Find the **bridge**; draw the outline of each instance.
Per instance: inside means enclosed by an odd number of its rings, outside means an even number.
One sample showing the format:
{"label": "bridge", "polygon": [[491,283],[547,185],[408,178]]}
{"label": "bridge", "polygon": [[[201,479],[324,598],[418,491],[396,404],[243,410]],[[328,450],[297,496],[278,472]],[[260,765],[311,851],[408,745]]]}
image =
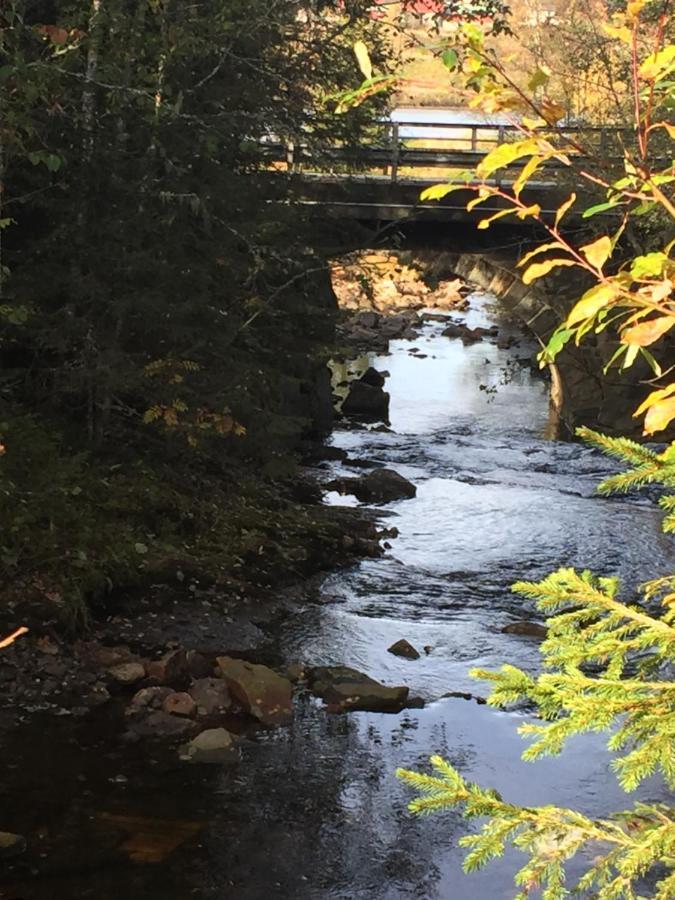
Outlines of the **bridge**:
{"label": "bridge", "polygon": [[[357,147],[319,145],[308,138],[299,141],[270,139],[261,144],[260,148],[270,176],[286,175],[287,200],[337,217],[375,220],[390,222],[402,220],[476,222],[509,206],[506,200],[496,197],[468,212],[466,206],[476,193],[468,188],[451,194],[439,201],[419,201],[425,187],[449,180],[474,168],[493,148],[523,135],[516,125],[485,122],[409,121],[383,121],[375,128],[370,143]],[[553,218],[558,207],[579,185],[570,181],[569,168],[556,159],[543,164],[520,196],[528,205],[539,204],[544,217]],[[601,127],[566,127],[558,133],[559,147],[567,151],[575,145],[587,148],[589,156],[597,153],[605,160],[619,162],[623,160],[621,145],[626,129]],[[524,161],[517,161],[502,169],[493,183],[508,189],[522,169]]]}

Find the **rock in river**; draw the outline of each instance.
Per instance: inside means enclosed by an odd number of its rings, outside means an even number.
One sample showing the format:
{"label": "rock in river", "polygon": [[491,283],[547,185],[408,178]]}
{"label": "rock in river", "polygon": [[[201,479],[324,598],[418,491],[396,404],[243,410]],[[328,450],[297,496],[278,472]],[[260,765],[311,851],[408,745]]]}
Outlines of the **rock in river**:
{"label": "rock in river", "polygon": [[189,693],[196,703],[199,715],[211,715],[228,709],[231,704],[231,697],[226,683],[220,678],[207,677],[196,681],[190,689]]}
{"label": "rock in river", "polygon": [[164,699],[162,706],[163,711],[172,715],[187,717],[189,718],[195,715],[197,710],[197,705],[191,694],[184,692],[173,692]]}
{"label": "rock in river", "polygon": [[139,662],[124,662],[116,665],[108,669],[108,673],[114,681],[121,685],[127,686],[132,685],[140,681],[145,677],[146,673],[144,665]]}
{"label": "rock in river", "polygon": [[215,728],[204,731],[187,744],[181,747],[179,754],[181,760],[194,764],[211,764],[222,765],[234,763],[238,758],[238,751],[233,737],[225,728]]}
{"label": "rock in river", "polygon": [[317,667],[312,670],[310,676],[310,690],[327,704],[344,711],[356,710],[399,713],[406,706],[409,690],[406,686],[387,687],[361,672],[344,666],[336,667]]}
{"label": "rock in river", "polygon": [[398,473],[390,469],[383,468],[374,470],[356,480],[352,487],[352,491],[359,500],[366,502],[382,503],[405,498],[413,498],[416,494],[416,486]]}
{"label": "rock in river", "polygon": [[393,644],[388,648],[388,652],[394,655],[414,660],[420,658],[420,654],[412,644],[405,639],[400,639]]}
{"label": "rock in river", "polygon": [[535,622],[527,621],[519,621],[508,624],[501,629],[502,633],[512,634],[536,638],[543,640],[547,637],[547,630],[546,626]]}
{"label": "rock in river", "polygon": [[253,664],[243,660],[226,657],[218,657],[217,662],[220,673],[226,684],[232,697],[240,703],[246,711],[265,725],[286,725],[292,717],[292,686],[290,681],[265,666]]}
{"label": "rock in river", "polygon": [[163,655],[160,659],[147,663],[147,669],[148,675],[155,683],[163,685],[174,685],[179,684],[189,676],[189,666],[186,652],[182,649],[175,649]]}
{"label": "rock in river", "polygon": [[388,422],[390,395],[381,387],[360,380],[352,383],[350,390],[342,405],[342,412],[345,416],[359,421],[372,422],[381,421]]}

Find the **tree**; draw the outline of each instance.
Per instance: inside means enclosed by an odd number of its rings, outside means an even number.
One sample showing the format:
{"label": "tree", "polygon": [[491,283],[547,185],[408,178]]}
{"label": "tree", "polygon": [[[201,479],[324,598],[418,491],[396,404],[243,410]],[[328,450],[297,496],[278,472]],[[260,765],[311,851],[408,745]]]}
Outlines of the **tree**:
{"label": "tree", "polygon": [[[211,558],[233,540],[227,508],[247,480],[292,471],[293,453],[303,436],[321,430],[330,411],[330,390],[320,393],[335,315],[325,259],[307,249],[309,231],[301,213],[287,202],[287,179],[279,172],[272,189],[264,143],[275,136],[316,141],[327,133],[349,147],[371,123],[375,111],[360,109],[336,120],[325,98],[350,83],[355,67],[351,44],[363,36],[381,50],[364,1],[295,4],[217,0],[192,5],[174,0],[8,0],[0,8],[0,158],[2,255],[0,317],[0,435],[6,448],[0,471],[3,536],[0,542],[0,570],[6,582],[46,583],[45,593],[78,598],[122,581],[152,561],[198,553]],[[232,569],[245,552],[232,549],[221,569]]]}
{"label": "tree", "polygon": [[[634,413],[644,417],[644,436],[662,435],[675,417],[675,384],[657,358],[675,324],[673,241],[673,165],[663,165],[675,133],[669,117],[675,101],[675,46],[667,41],[667,10],[663,5],[635,0],[604,29],[630,61],[631,83],[627,99],[634,105],[633,133],[620,136],[621,169],[559,123],[565,107],[542,91],[550,77],[543,69],[533,72],[527,93],[511,78],[506,67],[486,48],[482,33],[472,24],[459,28],[451,66],[475,92],[473,104],[489,111],[509,111],[523,138],[496,148],[464,180],[428,189],[429,200],[468,187],[476,192],[473,207],[495,196],[504,202],[504,210],[481,221],[479,229],[508,214],[536,222],[550,237],[520,260],[526,284],[560,267],[583,269],[591,284],[541,353],[542,366],[552,362],[565,344],[614,327],[620,341],[611,363],[629,369],[640,355],[651,365],[657,384]],[[617,578],[562,568],[538,583],[517,583],[513,590],[534,602],[547,617],[548,636],[541,648],[544,673],[534,677],[508,664],[497,673],[476,670],[472,673],[494,685],[489,703],[502,707],[523,699],[535,705],[542,722],[519,729],[534,740],[523,756],[529,760],[560,752],[571,735],[592,731],[610,733],[608,748],[621,754],[613,764],[623,789],[632,791],[648,776],[657,772],[671,789],[675,786],[675,686],[668,676],[675,657],[675,574],[643,584],[639,596],[623,600]],[[667,805],[636,803],[632,810],[598,821],[573,810],[554,807],[524,808],[505,801],[496,792],[466,782],[458,771],[439,757],[432,757],[433,775],[407,771],[397,773],[419,794],[409,807],[420,814],[461,806],[466,817],[485,819],[478,832],[460,840],[470,850],[464,862],[467,871],[482,867],[511,844],[529,857],[515,878],[521,899],[538,887],[546,900],[569,896],[564,863],[589,843],[599,852],[576,888],[604,900],[638,897],[640,879],[648,874],[656,884],[654,896],[662,900],[675,896],[675,811]],[[601,493],[621,492],[654,484],[667,489],[661,500],[665,532],[675,532],[675,468],[675,441],[660,452],[625,438],[610,438],[583,428],[578,436],[632,467],[600,484]],[[538,207],[521,201],[522,190],[541,166],[554,159],[569,169],[580,186],[560,206],[551,222]],[[578,247],[564,226],[573,209],[585,219],[619,213],[613,229]],[[666,240],[646,252],[630,253],[624,240],[631,225],[640,229],[642,216],[655,216],[665,224]],[[493,182],[493,174],[519,160],[522,170],[509,187]],[[605,195],[591,206],[581,194],[585,183]]]}

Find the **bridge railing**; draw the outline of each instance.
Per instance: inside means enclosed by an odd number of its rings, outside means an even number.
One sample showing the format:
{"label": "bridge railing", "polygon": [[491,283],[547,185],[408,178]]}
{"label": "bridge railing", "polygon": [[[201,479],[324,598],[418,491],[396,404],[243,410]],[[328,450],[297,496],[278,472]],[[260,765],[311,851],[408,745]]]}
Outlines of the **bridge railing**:
{"label": "bridge railing", "polygon": [[[464,170],[472,168],[494,147],[518,138],[523,132],[515,125],[497,123],[393,121],[380,122],[370,144],[355,147],[335,144],[330,146],[314,144],[309,133],[296,140],[269,140],[261,145],[262,156],[273,166],[295,174],[320,172],[346,176],[357,173],[380,180],[386,178],[395,184],[400,178],[438,177],[433,171],[440,168]],[[588,126],[564,126],[552,131],[551,127],[540,130],[562,150],[579,155],[589,154],[598,155],[608,164],[621,162],[623,158],[622,147],[630,138],[630,130],[622,127]],[[555,170],[565,169],[565,165],[554,159],[541,166],[555,180]],[[506,167],[511,170],[522,169],[523,161],[517,161]]]}

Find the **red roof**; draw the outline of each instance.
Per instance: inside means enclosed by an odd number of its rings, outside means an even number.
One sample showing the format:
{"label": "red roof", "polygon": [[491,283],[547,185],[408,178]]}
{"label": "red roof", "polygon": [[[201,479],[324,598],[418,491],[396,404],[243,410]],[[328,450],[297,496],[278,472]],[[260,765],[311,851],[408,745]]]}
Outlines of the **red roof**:
{"label": "red roof", "polygon": [[[443,0],[404,0],[403,4],[405,11],[415,13],[420,15],[427,14],[436,14],[445,12],[446,7]],[[385,5],[394,5],[392,0],[374,0],[376,6]]]}

